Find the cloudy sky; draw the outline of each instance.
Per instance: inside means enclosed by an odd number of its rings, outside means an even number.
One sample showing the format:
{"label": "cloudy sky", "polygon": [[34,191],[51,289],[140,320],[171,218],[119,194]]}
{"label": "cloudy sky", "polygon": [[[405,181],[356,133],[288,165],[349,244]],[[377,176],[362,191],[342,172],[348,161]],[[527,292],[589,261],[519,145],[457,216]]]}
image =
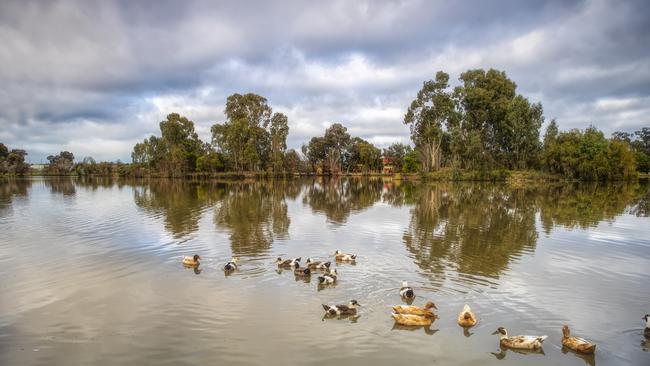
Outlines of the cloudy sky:
{"label": "cloudy sky", "polygon": [[97,159],[130,161],[131,146],[151,134],[159,134],[158,124],[169,112],[178,112],[193,120],[202,139],[209,141],[209,126],[224,119],[223,110],[227,95],[252,91],[267,97],[274,110],[286,113],[290,121],[289,146],[296,148],[334,122],[342,122],[351,132],[381,146],[397,141],[408,142],[408,127],[401,124],[405,110],[424,80],[432,78],[437,70],[449,72],[455,85],[460,73],[471,68],[495,68],[505,70],[526,97],[543,103],[546,119],[556,118],[562,129],[594,125],[608,133],[617,130],[633,131],[650,124],[650,1],[484,1],[462,2],[440,1],[222,1],[1,1],[0,10],[0,141],[10,146],[28,149],[32,163],[60,150],[71,150],[77,157],[92,156]]}

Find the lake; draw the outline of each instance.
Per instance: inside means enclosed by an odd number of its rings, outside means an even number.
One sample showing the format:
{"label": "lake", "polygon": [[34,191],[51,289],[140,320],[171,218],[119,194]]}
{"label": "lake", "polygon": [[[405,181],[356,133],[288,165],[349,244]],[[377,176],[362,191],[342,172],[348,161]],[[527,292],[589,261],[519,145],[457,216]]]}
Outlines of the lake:
{"label": "lake", "polygon": [[[323,178],[267,181],[93,180],[58,178],[0,179],[0,365],[188,365],[207,364],[252,365],[306,364],[313,365],[393,365],[400,363],[448,365],[650,365],[650,340],[644,339],[642,315],[650,312],[650,192],[648,182],[515,185],[479,183],[417,183],[385,179]],[[310,281],[296,278],[291,271],[278,271],[275,261],[278,256],[331,260],[336,249],[358,254],[357,264],[335,264],[340,276],[335,286],[319,287],[315,274]],[[416,306],[431,300],[437,304],[439,318],[428,328],[404,328],[393,325],[390,306],[403,303],[398,293],[402,280],[415,287]],[[490,334],[501,325],[512,334],[548,335],[542,354],[500,350],[497,336]],[[568,324],[574,333],[598,343],[595,357],[578,356],[561,348],[561,325]],[[353,298],[362,305],[356,318],[323,319],[322,304],[346,303]],[[466,302],[475,310],[480,322],[467,331],[456,324],[456,316]],[[184,268],[179,258],[197,253],[205,259],[198,269]],[[234,255],[241,257],[239,270],[227,275],[221,268]]]}

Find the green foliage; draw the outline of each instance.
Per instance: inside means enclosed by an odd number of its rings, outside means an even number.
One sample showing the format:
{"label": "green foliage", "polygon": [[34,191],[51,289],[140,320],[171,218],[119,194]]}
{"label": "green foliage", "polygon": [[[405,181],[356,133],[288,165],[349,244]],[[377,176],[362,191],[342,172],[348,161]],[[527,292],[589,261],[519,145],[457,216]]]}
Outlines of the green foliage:
{"label": "green foliage", "polygon": [[450,91],[448,82],[449,75],[439,70],[434,80],[426,81],[409,108],[404,118],[404,123],[411,125],[411,138],[420,155],[423,170],[429,172],[445,166],[478,170],[485,172],[498,168],[523,169],[536,166],[541,145],[539,141],[539,130],[543,121],[543,111],[540,103],[530,103],[528,99],[516,93],[516,84],[501,71],[476,69],[467,71],[460,76],[461,85]]}
{"label": "green foliage", "polygon": [[62,151],[57,155],[51,155],[47,157],[48,162],[49,160],[49,165],[47,169],[48,173],[53,174],[67,174],[71,172],[74,166],[74,155],[70,152],[66,151]]}
{"label": "green foliage", "polygon": [[25,157],[28,155],[26,151],[21,149],[15,149],[9,150],[7,146],[0,142],[0,174],[23,175],[29,173],[29,165],[25,161]]}
{"label": "green foliage", "polygon": [[389,162],[393,167],[395,172],[401,172],[403,168],[404,164],[404,160],[407,154],[411,152],[412,150],[411,146],[400,143],[395,143],[386,148],[383,151],[383,155]]}
{"label": "green foliage", "polygon": [[324,136],[320,137],[313,137],[308,144],[302,146],[302,152],[311,166],[313,171],[317,172],[321,169],[323,173],[336,174],[343,172],[357,171],[361,170],[366,172],[371,171],[379,171],[381,168],[381,151],[369,142],[358,137],[353,138],[347,133],[347,128],[337,122],[325,130]]}
{"label": "green foliage", "polygon": [[583,131],[575,129],[567,132],[559,132],[555,138],[548,131],[543,153],[545,168],[553,173],[558,173],[571,178],[586,180],[622,179],[632,177],[636,169],[635,156],[626,142],[619,140],[607,140],[601,132],[592,126]]}
{"label": "green foliage", "polygon": [[635,154],[637,169],[640,172],[646,173],[650,172],[650,127],[645,127],[632,133],[617,131],[612,134],[612,139],[620,141],[628,144]]}
{"label": "green foliage", "polygon": [[212,142],[225,157],[231,168],[240,171],[260,171],[270,167],[275,171],[281,171],[283,167],[284,154],[286,150],[286,140],[289,130],[287,117],[283,114],[279,113],[272,114],[272,110],[265,98],[252,93],[241,95],[236,93],[228,97],[225,110],[227,120],[222,123],[213,125],[211,129],[212,135]]}
{"label": "green foliage", "polygon": [[420,171],[420,163],[418,154],[416,150],[411,150],[405,155],[404,159],[404,163],[402,169],[403,172],[408,173],[415,173],[419,171]]}
{"label": "green foliage", "polygon": [[447,138],[448,131],[456,124],[457,114],[451,93],[447,91],[449,75],[439,70],[434,80],[425,81],[422,88],[418,93],[416,98],[411,104],[404,118],[404,123],[410,125],[411,138],[421,155],[423,168],[426,172],[441,168],[443,151],[441,149],[443,141]]}

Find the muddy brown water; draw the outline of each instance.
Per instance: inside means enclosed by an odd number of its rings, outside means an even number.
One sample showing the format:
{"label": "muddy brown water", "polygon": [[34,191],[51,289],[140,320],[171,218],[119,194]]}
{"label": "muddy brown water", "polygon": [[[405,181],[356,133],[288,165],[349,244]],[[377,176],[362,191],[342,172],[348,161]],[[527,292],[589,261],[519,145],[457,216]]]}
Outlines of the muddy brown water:
{"label": "muddy brown water", "polygon": [[[302,364],[317,365],[394,365],[398,363],[449,365],[650,365],[650,340],[644,339],[642,315],[650,312],[650,190],[647,182],[598,184],[548,184],[525,186],[479,183],[414,183],[377,179],[308,179],[281,181],[193,182],[174,180],[131,181],[37,178],[0,180],[0,365],[190,365],[207,364],[256,365]],[[331,260],[336,249],[359,254],[356,265],[336,264],[340,279],[335,286],[319,287],[315,275],[310,281],[296,278],[291,271],[278,271],[273,261],[279,256]],[[389,306],[402,303],[397,292],[403,279],[415,288],[417,306],[431,300],[437,304],[439,317],[429,329],[394,327]],[[501,350],[492,332],[502,325],[512,334],[548,335],[542,354]],[[561,325],[599,344],[595,357],[582,357],[561,348]],[[361,305],[358,318],[324,319],[321,304],[343,303],[355,298]],[[465,332],[454,320],[465,302],[471,305],[479,317],[478,325]],[[182,267],[179,257],[198,253],[205,259],[197,271]],[[240,269],[227,276],[221,269],[233,254],[241,258]]]}

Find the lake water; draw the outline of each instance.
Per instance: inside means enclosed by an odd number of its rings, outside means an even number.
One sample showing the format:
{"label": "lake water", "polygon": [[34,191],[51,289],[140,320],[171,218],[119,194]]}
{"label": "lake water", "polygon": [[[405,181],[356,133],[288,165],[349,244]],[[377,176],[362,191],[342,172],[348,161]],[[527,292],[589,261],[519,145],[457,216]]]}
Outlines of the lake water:
{"label": "lake water", "polygon": [[[451,184],[402,182],[377,179],[313,179],[282,181],[194,182],[167,180],[138,181],[36,179],[28,180],[0,180],[0,365],[194,365],[203,364],[256,365],[304,364],[315,365],[393,365],[400,363],[447,365],[650,365],[650,340],[644,340],[642,315],[650,312],[650,186],[645,182],[626,184],[545,184],[531,187],[476,183]],[[359,254],[356,265],[338,264],[338,285],[320,289],[315,275],[309,283],[295,277],[291,271],[278,272],[274,262],[277,256],[332,260],[335,249]],[[404,279],[415,288],[417,306],[431,299],[437,304],[439,317],[430,328],[406,329],[393,326],[390,306],[402,303],[397,291]],[[541,355],[499,350],[498,337],[490,334],[501,325],[512,334],[549,335]],[[596,357],[581,357],[561,349],[561,325],[569,324],[573,333],[598,343]],[[355,298],[362,306],[357,319],[324,319],[321,304],[344,303]],[[456,324],[456,315],[467,302],[478,315],[479,324],[467,332]],[[183,268],[179,257],[196,253],[205,258],[198,270]],[[240,269],[227,277],[221,269],[233,254],[241,257]]]}

